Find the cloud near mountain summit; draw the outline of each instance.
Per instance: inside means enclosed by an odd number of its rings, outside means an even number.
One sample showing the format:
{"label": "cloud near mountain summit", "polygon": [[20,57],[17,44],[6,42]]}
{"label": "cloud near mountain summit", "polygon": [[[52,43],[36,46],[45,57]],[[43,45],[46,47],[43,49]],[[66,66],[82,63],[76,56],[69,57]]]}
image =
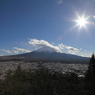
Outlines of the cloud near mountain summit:
{"label": "cloud near mountain summit", "polygon": [[31,39],[28,41],[29,44],[40,47],[40,48],[49,49],[51,48],[58,52],[58,51],[61,52],[60,48],[57,46],[55,46],[44,40]]}
{"label": "cloud near mountain summit", "polygon": [[79,52],[79,49],[69,46],[67,46],[63,44],[62,43],[57,45],[58,46],[55,46],[44,40],[30,39],[29,39],[28,43],[34,46],[37,46],[46,50],[46,49],[49,50],[50,50],[51,47],[53,51],[55,51],[59,52],[57,51],[62,52],[63,49],[65,49],[69,52],[68,53],[74,54]]}
{"label": "cloud near mountain summit", "polygon": [[[48,41],[35,39],[29,39],[28,44],[35,46],[34,49],[35,47],[36,51],[40,51],[40,52],[44,51],[55,52],[62,52],[66,53],[67,52],[71,54],[75,54],[79,52],[79,49],[75,48],[71,46],[67,46],[63,44],[62,43],[55,46],[54,44],[50,44]],[[5,52],[8,53],[15,53],[16,54],[20,52],[30,52],[34,50],[28,50],[23,48],[13,47],[13,49],[11,50],[0,49],[0,50]],[[0,55],[1,57],[1,53]],[[37,49],[36,50],[36,48],[37,48]]]}

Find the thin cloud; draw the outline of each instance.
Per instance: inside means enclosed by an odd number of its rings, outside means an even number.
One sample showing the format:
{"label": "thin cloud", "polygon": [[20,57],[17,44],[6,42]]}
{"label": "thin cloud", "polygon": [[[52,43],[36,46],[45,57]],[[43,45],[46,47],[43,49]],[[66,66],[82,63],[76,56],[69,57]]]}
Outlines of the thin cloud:
{"label": "thin cloud", "polygon": [[18,50],[16,51],[27,52],[32,52],[30,51],[25,49],[14,47],[14,49]]}
{"label": "thin cloud", "polygon": [[95,18],[95,16],[92,17]]}
{"label": "thin cloud", "polygon": [[14,53],[18,53],[18,51],[11,50],[13,51],[10,52]]}
{"label": "thin cloud", "polygon": [[69,50],[77,53],[79,50],[79,49],[69,46],[65,46],[67,47],[65,48]]}
{"label": "thin cloud", "polygon": [[[90,24],[95,26],[95,21],[92,21]],[[91,16],[94,18],[95,20],[95,16]]]}
{"label": "thin cloud", "polygon": [[67,49],[68,52],[72,54],[75,54],[79,52],[79,49],[69,46],[67,46],[61,43],[61,44],[58,45],[60,49]]}
{"label": "thin cloud", "polygon": [[57,0],[57,4],[62,4],[63,2],[63,0]]}
{"label": "thin cloud", "polygon": [[1,53],[0,56],[3,56]]}
{"label": "thin cloud", "polygon": [[90,23],[95,26],[95,22]]}
{"label": "thin cloud", "polygon": [[77,54],[75,53],[77,52],[73,51],[68,50],[69,53],[72,54]]}
{"label": "thin cloud", "polygon": [[85,49],[84,51],[86,51]]}
{"label": "thin cloud", "polygon": [[15,50],[10,51],[10,50],[1,49],[1,51],[3,51],[7,53],[18,53],[18,51],[13,51]]}
{"label": "thin cloud", "polygon": [[58,37],[57,41],[58,39],[58,41],[62,40],[62,37]]}

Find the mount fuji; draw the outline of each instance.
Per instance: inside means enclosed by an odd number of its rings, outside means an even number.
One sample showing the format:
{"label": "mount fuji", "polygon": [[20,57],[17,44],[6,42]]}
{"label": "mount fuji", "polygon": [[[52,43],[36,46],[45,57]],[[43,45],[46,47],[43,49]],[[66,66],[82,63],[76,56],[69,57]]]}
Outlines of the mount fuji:
{"label": "mount fuji", "polygon": [[45,47],[47,48],[41,48],[37,50],[27,53],[15,55],[7,56],[9,59],[18,59],[28,61],[43,62],[56,62],[71,63],[88,63],[90,58],[88,57],[83,57],[75,55],[70,54],[62,53],[56,49],[52,48],[51,48]]}

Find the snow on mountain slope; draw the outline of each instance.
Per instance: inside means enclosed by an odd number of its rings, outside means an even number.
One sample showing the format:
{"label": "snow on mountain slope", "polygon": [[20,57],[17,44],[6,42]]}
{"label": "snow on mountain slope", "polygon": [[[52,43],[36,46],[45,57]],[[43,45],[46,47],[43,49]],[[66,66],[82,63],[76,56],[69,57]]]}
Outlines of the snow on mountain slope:
{"label": "snow on mountain slope", "polygon": [[38,49],[34,52],[42,52],[49,53],[56,52],[60,53],[61,52],[56,49],[49,47],[45,47],[43,48]]}

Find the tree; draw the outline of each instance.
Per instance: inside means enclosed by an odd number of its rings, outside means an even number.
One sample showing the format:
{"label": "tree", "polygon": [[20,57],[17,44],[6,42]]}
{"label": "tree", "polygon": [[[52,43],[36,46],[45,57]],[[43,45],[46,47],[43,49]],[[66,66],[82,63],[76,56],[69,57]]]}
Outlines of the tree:
{"label": "tree", "polygon": [[85,79],[90,82],[93,81],[95,81],[95,57],[94,53],[93,53],[89,63],[88,70],[87,70],[85,75]]}
{"label": "tree", "polygon": [[88,70],[92,75],[95,75],[95,58],[94,53],[93,53],[89,63]]}

